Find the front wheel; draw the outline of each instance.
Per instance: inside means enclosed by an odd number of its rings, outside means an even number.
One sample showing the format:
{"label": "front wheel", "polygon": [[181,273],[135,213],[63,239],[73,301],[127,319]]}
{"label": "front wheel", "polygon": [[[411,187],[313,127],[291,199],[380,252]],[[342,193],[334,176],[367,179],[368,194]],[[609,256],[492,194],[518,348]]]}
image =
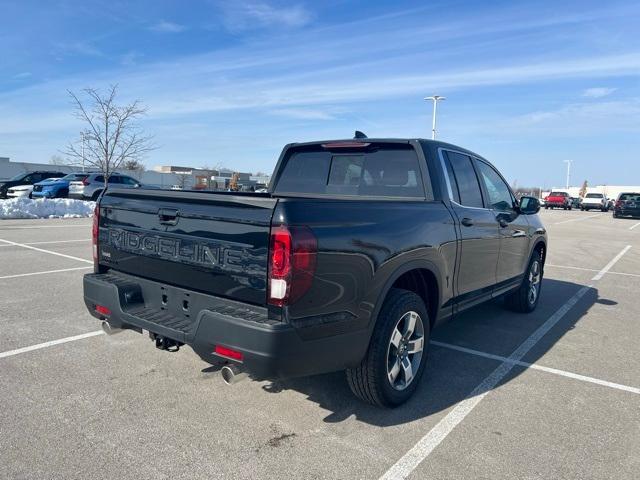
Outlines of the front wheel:
{"label": "front wheel", "polygon": [[395,407],[407,401],[417,388],[425,368],[427,350],[430,333],[430,324],[427,309],[421,297],[410,291],[393,288],[385,300],[377,320],[367,353],[359,366],[346,371],[348,384],[355,395],[364,401],[378,406]]}
{"label": "front wheel", "polygon": [[534,251],[523,280],[519,288],[506,297],[506,302],[509,308],[517,312],[524,313],[530,313],[536,309],[540,296],[543,273],[543,268],[541,255],[539,251]]}

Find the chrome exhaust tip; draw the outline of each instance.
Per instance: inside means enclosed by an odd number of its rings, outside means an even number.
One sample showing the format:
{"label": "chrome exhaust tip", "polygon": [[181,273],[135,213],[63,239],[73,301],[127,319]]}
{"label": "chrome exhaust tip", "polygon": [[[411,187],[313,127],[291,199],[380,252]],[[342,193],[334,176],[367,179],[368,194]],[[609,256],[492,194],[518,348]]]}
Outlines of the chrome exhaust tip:
{"label": "chrome exhaust tip", "polygon": [[101,325],[102,330],[108,335],[114,335],[123,331],[123,329],[112,327],[110,323],[106,321],[103,321]]}
{"label": "chrome exhaust tip", "polygon": [[248,377],[247,373],[242,371],[235,365],[229,364],[231,365],[225,365],[221,370],[221,375],[223,380],[226,385],[232,385]]}

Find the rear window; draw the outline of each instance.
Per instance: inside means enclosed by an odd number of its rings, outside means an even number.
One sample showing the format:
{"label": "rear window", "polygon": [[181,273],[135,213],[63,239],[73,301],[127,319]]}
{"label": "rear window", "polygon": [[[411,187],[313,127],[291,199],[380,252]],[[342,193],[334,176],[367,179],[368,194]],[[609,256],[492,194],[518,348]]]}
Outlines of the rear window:
{"label": "rear window", "polygon": [[552,193],[549,196],[565,197],[569,195],[565,192],[550,192]]}
{"label": "rear window", "polygon": [[88,177],[88,174],[69,174],[65,176],[61,179],[68,181],[81,181]]}
{"label": "rear window", "polygon": [[588,193],[585,198],[603,198],[603,195],[598,193]]}
{"label": "rear window", "polygon": [[640,193],[622,193],[624,194],[620,194],[619,200],[624,201],[630,201],[628,200],[635,201],[640,201]]}
{"label": "rear window", "polygon": [[424,198],[425,194],[416,152],[408,146],[385,146],[373,150],[349,152],[328,151],[319,146],[315,146],[308,150],[294,151],[286,160],[275,188],[275,193],[283,193],[329,195],[397,197]]}

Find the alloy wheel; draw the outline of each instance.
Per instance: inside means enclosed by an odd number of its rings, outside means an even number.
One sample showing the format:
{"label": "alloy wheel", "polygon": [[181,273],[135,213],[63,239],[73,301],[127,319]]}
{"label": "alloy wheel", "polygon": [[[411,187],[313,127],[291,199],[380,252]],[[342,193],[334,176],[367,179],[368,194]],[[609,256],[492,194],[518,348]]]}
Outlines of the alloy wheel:
{"label": "alloy wheel", "polygon": [[393,329],[389,343],[387,353],[387,378],[393,388],[400,391],[408,387],[414,379],[420,367],[424,348],[424,326],[420,315],[414,311],[409,311],[400,318]]}

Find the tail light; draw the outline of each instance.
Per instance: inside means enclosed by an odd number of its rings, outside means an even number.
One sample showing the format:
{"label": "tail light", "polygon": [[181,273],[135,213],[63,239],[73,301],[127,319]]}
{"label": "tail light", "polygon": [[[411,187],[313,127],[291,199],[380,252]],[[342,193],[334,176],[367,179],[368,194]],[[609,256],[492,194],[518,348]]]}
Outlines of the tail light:
{"label": "tail light", "polygon": [[311,230],[307,227],[295,227],[280,226],[272,228],[270,239],[268,291],[268,303],[272,305],[281,306],[293,304],[303,296],[311,287],[316,267],[317,241]]}
{"label": "tail light", "polygon": [[624,205],[624,201],[620,200],[617,200],[615,203],[615,207],[618,208],[622,207]]}
{"label": "tail light", "polygon": [[100,213],[99,206],[100,205],[96,204],[94,211],[92,226],[92,247],[94,266],[94,270],[97,274],[98,270],[98,243],[99,223]]}
{"label": "tail light", "polygon": [[88,186],[90,184],[89,177],[86,177],[81,181],[84,186]]}

